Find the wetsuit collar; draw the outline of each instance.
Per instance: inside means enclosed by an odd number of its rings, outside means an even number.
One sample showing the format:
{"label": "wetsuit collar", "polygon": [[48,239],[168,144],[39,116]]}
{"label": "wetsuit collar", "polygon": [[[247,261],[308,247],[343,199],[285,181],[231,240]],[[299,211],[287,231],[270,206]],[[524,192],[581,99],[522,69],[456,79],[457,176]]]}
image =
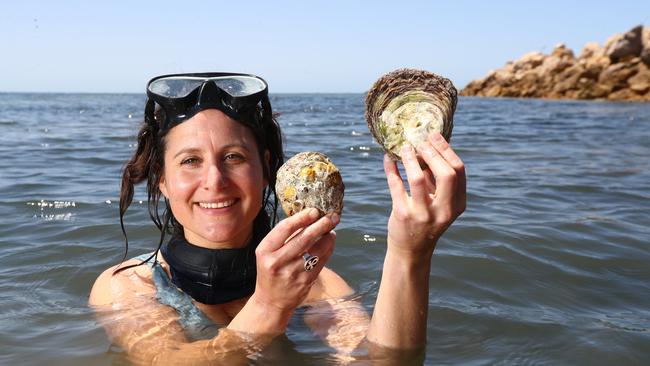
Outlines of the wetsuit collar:
{"label": "wetsuit collar", "polygon": [[161,254],[169,265],[173,283],[195,300],[205,304],[220,304],[249,296],[254,292],[256,281],[256,268],[255,249],[266,233],[262,234],[258,230],[254,230],[253,237],[246,247],[234,249],[210,249],[197,246],[190,243],[182,236],[175,236],[167,243],[161,247]]}

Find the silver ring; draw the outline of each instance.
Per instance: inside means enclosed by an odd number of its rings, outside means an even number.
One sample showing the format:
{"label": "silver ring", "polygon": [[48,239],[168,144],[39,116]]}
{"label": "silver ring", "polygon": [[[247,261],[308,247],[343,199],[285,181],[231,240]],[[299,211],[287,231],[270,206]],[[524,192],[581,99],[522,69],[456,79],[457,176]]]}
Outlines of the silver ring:
{"label": "silver ring", "polygon": [[307,272],[311,271],[317,264],[319,261],[319,257],[317,256],[312,255],[307,252],[303,254],[304,264],[304,270]]}

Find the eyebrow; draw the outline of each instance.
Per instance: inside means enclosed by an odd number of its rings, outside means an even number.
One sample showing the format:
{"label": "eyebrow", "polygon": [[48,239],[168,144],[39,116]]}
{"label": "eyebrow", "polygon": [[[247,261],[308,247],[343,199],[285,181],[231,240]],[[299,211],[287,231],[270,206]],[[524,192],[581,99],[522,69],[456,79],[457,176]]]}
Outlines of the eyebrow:
{"label": "eyebrow", "polygon": [[[178,156],[186,153],[190,154],[195,153],[193,154],[200,153],[202,149],[195,147],[188,147],[182,149],[176,153],[173,157],[174,159],[178,157]],[[223,150],[235,147],[241,148],[249,152],[250,150],[245,144],[239,143],[231,143],[221,147],[220,149]]]}

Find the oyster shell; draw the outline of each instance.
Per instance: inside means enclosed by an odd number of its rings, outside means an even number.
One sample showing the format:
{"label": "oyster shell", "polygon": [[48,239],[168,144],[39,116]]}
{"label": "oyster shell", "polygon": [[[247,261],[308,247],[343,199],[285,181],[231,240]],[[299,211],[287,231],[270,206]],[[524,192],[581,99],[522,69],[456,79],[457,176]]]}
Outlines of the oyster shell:
{"label": "oyster shell", "polygon": [[416,69],[398,69],[382,76],[374,83],[365,100],[366,106],[365,116],[371,133],[393,160],[400,160],[400,152],[403,145],[408,143],[415,147],[426,140],[428,135],[434,131],[440,132],[446,140],[450,141],[453,125],[453,116],[457,102],[457,91],[450,80],[430,72]]}
{"label": "oyster shell", "polygon": [[319,209],[323,215],[332,212],[341,214],[343,206],[344,186],[339,170],[326,155],[318,152],[301,152],[288,160],[278,169],[276,183],[276,193],[285,213],[290,216],[308,207],[313,207]]}

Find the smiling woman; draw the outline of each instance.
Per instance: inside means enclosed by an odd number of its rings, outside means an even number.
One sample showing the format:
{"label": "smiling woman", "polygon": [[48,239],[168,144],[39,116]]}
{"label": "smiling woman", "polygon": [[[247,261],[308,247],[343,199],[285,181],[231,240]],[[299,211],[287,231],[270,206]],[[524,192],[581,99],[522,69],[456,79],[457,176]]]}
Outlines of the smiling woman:
{"label": "smiling woman", "polygon": [[[370,351],[378,345],[401,349],[419,349],[425,342],[429,271],[430,261],[437,239],[464,209],[465,185],[463,165],[439,134],[417,148],[431,171],[422,171],[412,148],[402,153],[413,197],[408,195],[393,160],[384,161],[394,207],[389,220],[388,250],[375,310],[371,319],[356,301],[339,302],[353,292],[344,280],[325,266],[334,249],[336,234],[332,231],[340,220],[336,212],[321,217],[317,208],[303,210],[276,225],[275,177],[283,159],[280,129],[273,117],[265,81],[252,75],[212,73],[163,76],[149,82],[145,119],[138,136],[138,148],[124,169],[120,205],[120,220],[132,202],[134,185],[146,181],[150,214],[161,233],[157,249],[149,255],[134,258],[103,271],[94,284],[89,301],[113,342],[123,348],[134,363],[176,364],[209,361],[245,362],[248,355],[265,347],[274,337],[284,333],[297,307],[305,306],[305,323],[342,357],[348,357],[367,337]],[[312,266],[305,266],[306,252],[321,259]],[[158,212],[161,198],[164,202],[162,215]]]}
{"label": "smiling woman", "polygon": [[[198,113],[194,117],[172,129],[167,136],[164,173],[159,186],[162,193],[168,200],[174,216],[182,226],[187,240],[196,245],[212,249],[227,248],[239,248],[246,244],[252,233],[252,223],[263,204],[263,190],[269,184],[263,173],[262,162],[252,132],[245,126],[232,120],[220,110],[209,109]],[[269,152],[263,154],[265,158],[264,164],[268,164]]]}

